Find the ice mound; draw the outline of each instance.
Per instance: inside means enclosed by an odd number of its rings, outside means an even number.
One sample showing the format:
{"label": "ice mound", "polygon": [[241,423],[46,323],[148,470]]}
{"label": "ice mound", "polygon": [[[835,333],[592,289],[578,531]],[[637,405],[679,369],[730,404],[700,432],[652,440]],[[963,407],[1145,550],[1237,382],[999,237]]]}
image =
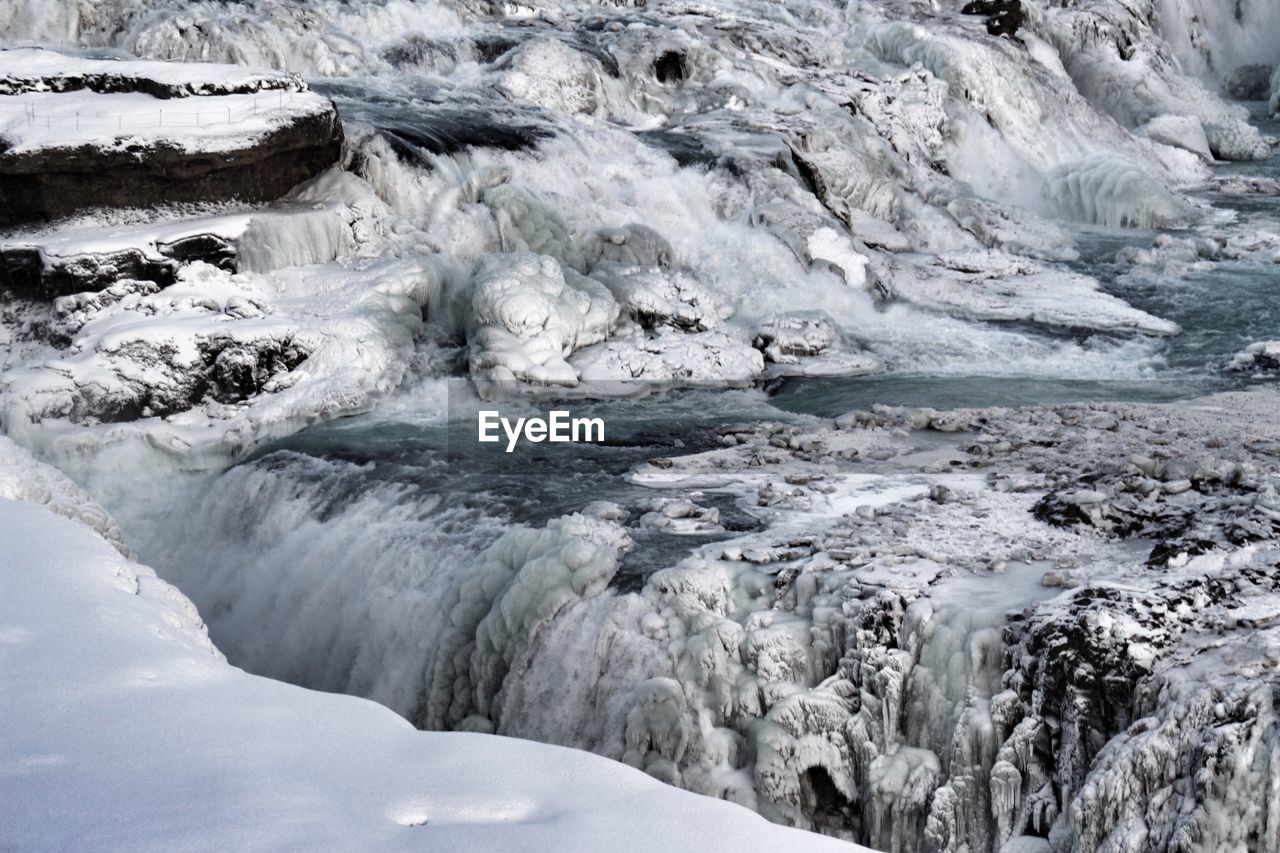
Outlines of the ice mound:
{"label": "ice mound", "polygon": [[1135,164],[1115,157],[1096,157],[1063,165],[1050,173],[1046,178],[1043,189],[1044,195],[1058,215],[1071,220],[1117,228],[1172,228],[1187,227],[1198,219],[1194,209],[1185,201],[1172,193],[1158,180]]}
{"label": "ice mound", "polygon": [[1264,341],[1252,344],[1233,358],[1227,367],[1234,371],[1247,372],[1257,375],[1270,375],[1280,372],[1280,341]]}
{"label": "ice mound", "polygon": [[603,86],[599,64],[555,37],[529,40],[510,58],[510,69],[504,73],[498,86],[503,92],[514,98],[531,102],[552,111],[567,114],[581,113],[595,114],[601,111],[603,104]]}
{"label": "ice mound", "polygon": [[471,376],[479,380],[517,380],[542,384],[575,384],[579,374],[565,359],[576,350],[605,339],[619,314],[619,305],[602,285],[569,270],[568,275],[574,285],[567,284],[565,272],[554,258],[529,254],[488,255],[481,259],[462,298],[467,304],[466,312]]}

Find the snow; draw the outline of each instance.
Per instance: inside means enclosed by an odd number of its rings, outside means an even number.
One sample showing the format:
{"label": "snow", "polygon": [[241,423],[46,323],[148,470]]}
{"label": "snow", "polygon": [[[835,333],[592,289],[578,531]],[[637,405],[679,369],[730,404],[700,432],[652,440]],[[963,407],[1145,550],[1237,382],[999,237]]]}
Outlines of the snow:
{"label": "snow", "polygon": [[[253,450],[313,423],[371,410],[409,380],[395,410],[434,424],[444,375],[465,374],[485,391],[615,393],[702,382],[756,386],[773,377],[888,374],[1145,378],[1178,325],[1130,305],[1075,268],[1077,224],[1106,229],[1120,267],[1168,277],[1230,261],[1271,264],[1279,246],[1264,226],[1205,219],[1189,188],[1269,192],[1263,179],[1209,183],[1208,160],[1270,153],[1242,110],[1214,95],[1223,60],[1256,60],[1271,11],[1245,0],[1238,27],[1207,0],[1029,0],[1018,38],[996,38],[946,4],[888,0],[649,4],[412,2],[0,2],[3,36],[171,59],[219,59],[322,76],[350,122],[341,165],[275,205],[212,211],[111,212],[5,238],[85,276],[51,304],[38,293],[4,306],[0,417],[13,440],[72,470],[140,522],[182,521],[148,537],[165,572],[201,605],[221,648],[252,671],[368,698],[452,735],[419,734],[379,707],[254,679],[219,662],[185,599],[122,557],[119,529],[74,487],[0,442],[0,495],[39,501],[102,532],[117,551],[51,515],[0,502],[0,570],[16,578],[0,621],[51,637],[20,662],[23,691],[0,699],[20,711],[27,772],[22,830],[70,847],[85,833],[107,848],[137,827],[119,808],[129,795],[173,846],[205,847],[231,820],[282,845],[416,846],[427,831],[441,848],[694,845],[792,847],[804,842],[735,811],[734,829],[708,829],[728,807],[655,786],[618,764],[476,733],[512,735],[598,752],[668,783],[746,806],[773,820],[895,849],[1069,850],[1151,836],[1243,846],[1240,827],[1260,824],[1273,716],[1259,687],[1274,672],[1275,592],[1264,573],[1275,532],[1274,398],[1243,395],[1186,406],[1064,406],[1012,411],[886,411],[724,429],[721,448],[637,467],[626,480],[656,496],[618,507],[583,493],[581,508],[524,528],[433,482],[387,481],[378,462]],[[8,94],[4,131],[20,148],[69,144],[196,143],[186,127],[126,129],[123,116],[213,104],[233,117],[275,98],[275,113],[199,128],[216,148],[319,101],[287,74],[166,65],[155,72],[192,93],[176,100],[88,91]],[[169,286],[106,274],[112,253],[132,249],[160,263],[168,241],[216,233],[235,250],[227,269],[183,263]],[[621,571],[643,538],[707,536],[644,577]],[[41,670],[77,678],[86,703],[42,719],[67,691]],[[1071,678],[1063,649],[1109,679],[1096,688]],[[1275,349],[1263,342],[1229,365],[1261,372]],[[135,73],[134,63],[85,59],[84,74]],[[759,522],[745,530],[725,522],[710,496]],[[38,120],[80,111],[81,130]],[[78,63],[31,53],[36,70]],[[114,598],[111,576],[140,592]]]}
{"label": "snow", "polygon": [[313,692],[246,674],[228,665],[209,641],[191,603],[148,569],[121,556],[89,529],[35,505],[0,498],[0,577],[7,592],[0,604],[0,667],[6,686],[0,709],[6,732],[0,756],[9,771],[0,782],[5,840],[25,849],[196,849],[231,846],[246,849],[328,846],[355,848],[545,849],[702,850],[708,836],[742,850],[857,849],[838,842],[770,825],[739,807],[679,791],[613,762],[586,753],[486,735],[421,733],[388,710],[366,700]]}
{"label": "snow", "polygon": [[179,62],[161,63],[121,59],[95,59],[39,48],[0,48],[0,79],[6,87],[33,91],[50,90],[68,80],[85,81],[100,78],[155,82],[167,88],[184,90],[189,94],[223,91],[298,91],[304,87],[297,76],[277,71],[257,70],[234,64]]}

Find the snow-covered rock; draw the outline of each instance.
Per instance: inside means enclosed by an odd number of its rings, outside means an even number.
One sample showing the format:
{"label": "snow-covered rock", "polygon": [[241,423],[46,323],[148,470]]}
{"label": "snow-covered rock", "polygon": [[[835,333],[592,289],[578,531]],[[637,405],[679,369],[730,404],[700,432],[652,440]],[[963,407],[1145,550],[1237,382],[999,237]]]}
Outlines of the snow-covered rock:
{"label": "snow-covered rock", "polygon": [[336,162],[342,145],[342,128],[332,101],[308,89],[297,77],[269,72],[255,74],[230,66],[91,60],[36,49],[0,50],[0,174],[5,177],[0,203],[0,225],[57,218],[92,206],[141,207],[181,202],[260,201],[275,198]]}
{"label": "snow-covered rock", "polygon": [[1264,341],[1252,344],[1233,358],[1228,366],[1231,370],[1266,375],[1280,371],[1280,341]]}

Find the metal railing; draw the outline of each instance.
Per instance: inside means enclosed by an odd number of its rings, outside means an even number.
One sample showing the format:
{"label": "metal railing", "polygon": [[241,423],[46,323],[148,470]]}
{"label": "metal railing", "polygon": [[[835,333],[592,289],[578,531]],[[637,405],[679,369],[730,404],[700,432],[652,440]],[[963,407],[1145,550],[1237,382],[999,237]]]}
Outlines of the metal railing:
{"label": "metal railing", "polygon": [[[239,123],[253,117],[279,109],[292,100],[293,91],[272,94],[255,95],[251,104],[235,107],[195,111],[159,107],[155,112],[135,113],[44,113],[33,104],[25,104],[21,110],[29,127],[47,128],[120,130],[146,128],[207,127]],[[19,110],[0,110],[0,114],[17,115]]]}

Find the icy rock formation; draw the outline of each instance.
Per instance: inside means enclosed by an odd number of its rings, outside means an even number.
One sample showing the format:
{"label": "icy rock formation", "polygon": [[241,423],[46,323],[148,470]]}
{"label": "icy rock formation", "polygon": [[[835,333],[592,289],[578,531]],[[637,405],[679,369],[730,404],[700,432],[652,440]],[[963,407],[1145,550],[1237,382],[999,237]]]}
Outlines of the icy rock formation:
{"label": "icy rock formation", "polygon": [[846,351],[844,340],[834,320],[823,311],[794,312],[769,318],[757,327],[754,345],[764,353],[771,375],[855,375],[878,372],[883,367],[879,360],[867,353]]}
{"label": "icy rock formation", "polygon": [[374,394],[394,388],[406,368],[425,307],[440,290],[432,270],[410,261],[385,261],[358,270],[339,264],[282,271],[266,276],[250,273],[232,274],[200,263],[181,268],[177,283],[160,291],[123,282],[91,299],[65,297],[55,305],[47,335],[70,343],[47,354],[45,361],[12,367],[0,379],[0,415],[9,434],[49,449],[63,441],[103,443],[136,438],[195,461],[208,453],[238,455],[258,441],[321,418],[362,409]]}
{"label": "icy rock formation", "polygon": [[625,393],[627,380],[679,385],[683,382],[740,382],[755,379],[765,371],[762,354],[752,346],[750,334],[737,326],[686,334],[666,327],[651,334],[637,329],[629,335],[620,335],[576,353],[570,360],[583,381],[590,381],[598,388],[607,388],[610,382],[622,382],[618,389]]}
{"label": "icy rock formation", "polygon": [[1265,341],[1252,344],[1232,359],[1228,366],[1231,370],[1264,375],[1273,373],[1280,370],[1280,341]]}
{"label": "icy rock formation", "polygon": [[[1073,0],[1062,7],[1045,11],[1045,25],[1049,37],[1063,57],[1063,64],[1081,93],[1127,127],[1135,128],[1162,114],[1195,115],[1201,122],[1215,156],[1225,159],[1266,159],[1270,150],[1256,129],[1247,124],[1247,112],[1242,108],[1223,104],[1200,80],[1185,75],[1162,33],[1196,20],[1197,13],[1221,17],[1221,7],[1195,0],[1143,0],[1130,4],[1113,3],[1106,0]],[[1175,8],[1188,5],[1202,6],[1195,13]]]}
{"label": "icy rock formation", "polygon": [[[472,717],[487,718],[492,726],[500,722],[505,679],[526,654],[526,645],[536,641],[539,633],[561,612],[578,600],[602,593],[631,542],[621,525],[606,519],[576,515],[550,523],[543,531],[519,530],[508,533],[490,548],[452,592],[445,643],[434,651],[429,700],[411,716],[434,729],[460,724]],[[598,507],[595,515],[607,515],[609,507]]]}
{"label": "icy rock formation", "polygon": [[1178,326],[1139,310],[1102,291],[1094,278],[1045,268],[1036,263],[987,252],[945,254],[928,266],[889,264],[898,298],[920,306],[969,319],[1032,322],[1054,327],[1139,332],[1156,335],[1177,335]]}
{"label": "icy rock formation", "polygon": [[466,311],[471,373],[477,380],[517,380],[545,384],[575,384],[578,372],[564,359],[576,350],[605,339],[619,314],[619,305],[601,284],[576,273],[563,271],[555,259],[544,255],[489,255],[480,260],[463,297],[469,304]]}

